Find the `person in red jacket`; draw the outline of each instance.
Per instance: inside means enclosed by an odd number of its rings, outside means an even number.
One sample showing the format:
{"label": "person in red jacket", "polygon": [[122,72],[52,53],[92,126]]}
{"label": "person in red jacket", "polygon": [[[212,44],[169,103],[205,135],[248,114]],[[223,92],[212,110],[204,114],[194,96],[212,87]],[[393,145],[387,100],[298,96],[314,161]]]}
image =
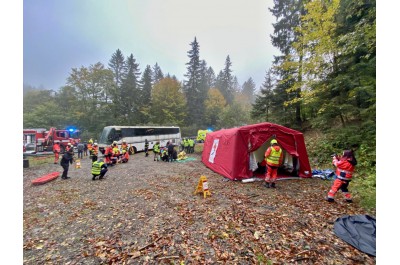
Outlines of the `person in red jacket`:
{"label": "person in red jacket", "polygon": [[129,160],[129,152],[124,149],[123,148],[122,153],[121,162],[123,163],[127,163]]}
{"label": "person in red jacket", "polygon": [[110,165],[112,165],[112,160],[111,158],[113,153],[111,152],[113,152],[112,149],[112,145],[110,145],[106,147],[104,155],[105,159],[105,163],[109,166]]}
{"label": "person in red jacket", "polygon": [[277,177],[278,169],[281,164],[282,164],[283,160],[283,152],[282,148],[278,145],[278,143],[276,139],[272,139],[270,143],[271,145],[266,151],[264,156],[267,166],[267,171],[265,179],[265,187],[270,188],[276,188],[275,184]]}
{"label": "person in red jacket", "polygon": [[351,195],[348,190],[348,187],[352,177],[355,167],[357,163],[356,159],[352,150],[345,150],[340,158],[334,154],[332,163],[336,168],[335,173],[336,177],[331,188],[328,193],[326,200],[329,202],[334,202],[334,197],[336,193],[340,188],[345,198],[346,202],[352,203],[352,199]]}
{"label": "person in red jacket", "polygon": [[53,147],[53,152],[55,156],[54,164],[58,164],[60,151],[60,146],[59,141],[55,141]]}

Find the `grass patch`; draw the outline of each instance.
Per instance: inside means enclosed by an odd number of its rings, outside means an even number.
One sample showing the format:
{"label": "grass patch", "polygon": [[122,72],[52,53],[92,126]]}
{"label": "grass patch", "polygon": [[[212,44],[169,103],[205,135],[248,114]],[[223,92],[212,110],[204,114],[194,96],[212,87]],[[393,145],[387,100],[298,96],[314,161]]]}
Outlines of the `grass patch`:
{"label": "grass patch", "polygon": [[29,163],[29,167],[33,167],[42,165],[43,164],[54,163],[54,156],[50,155],[48,156],[39,156],[35,157],[33,156],[29,156],[25,159],[28,159]]}

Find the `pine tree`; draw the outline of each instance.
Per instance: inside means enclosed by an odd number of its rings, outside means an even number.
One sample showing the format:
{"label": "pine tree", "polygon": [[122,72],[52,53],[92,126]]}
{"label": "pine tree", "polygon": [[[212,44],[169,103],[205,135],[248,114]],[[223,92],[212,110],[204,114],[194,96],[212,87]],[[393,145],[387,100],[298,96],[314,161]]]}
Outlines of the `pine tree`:
{"label": "pine tree", "polygon": [[188,108],[188,112],[187,121],[189,123],[201,124],[202,120],[203,112],[202,110],[205,97],[206,96],[201,94],[206,90],[204,89],[205,83],[205,79],[204,66],[202,69],[202,66],[199,55],[199,44],[197,41],[196,36],[194,40],[191,44],[190,42],[191,48],[188,52],[189,61],[190,62],[186,63],[187,67],[187,72],[184,76],[188,79],[184,81],[184,85],[183,89],[186,96]]}
{"label": "pine tree", "polygon": [[124,57],[120,49],[117,49],[115,53],[113,54],[112,55],[108,65],[110,70],[112,70],[114,74],[114,78],[116,86],[118,89],[120,87],[122,80],[125,76],[126,72],[126,67]]}
{"label": "pine tree", "polygon": [[142,75],[141,80],[141,89],[140,96],[141,96],[138,104],[139,112],[137,113],[138,117],[138,123],[141,124],[147,124],[149,121],[149,117],[151,97],[151,93],[153,85],[152,82],[152,77],[153,73],[150,65],[147,65]]}
{"label": "pine tree", "polygon": [[212,67],[211,66],[209,67],[208,68],[206,72],[206,86],[209,88],[215,87],[216,78],[215,73]]}
{"label": "pine tree", "polygon": [[[301,67],[303,58],[303,54],[297,52],[293,45],[301,36],[296,30],[296,28],[301,26],[301,17],[304,13],[304,1],[298,0],[294,1],[290,0],[274,0],[274,7],[269,9],[276,18],[277,22],[273,24],[274,28],[274,33],[271,37],[272,44],[280,50],[283,55],[275,56],[274,65],[277,69],[276,72],[280,74],[278,75],[280,92],[288,94],[285,96],[281,95],[282,102],[276,101],[277,104],[282,106],[279,109],[283,111],[278,115],[282,115],[282,123],[290,124],[294,122],[299,126],[301,126],[301,86],[303,73]],[[294,111],[294,115],[292,115],[292,108]]]}
{"label": "pine tree", "polygon": [[255,88],[255,84],[252,78],[250,77],[248,80],[243,83],[242,88],[242,94],[246,96],[248,100],[249,103],[252,104],[254,103],[254,96]]}
{"label": "pine tree", "polygon": [[153,85],[159,82],[160,80],[164,78],[164,75],[159,65],[158,64],[157,62],[153,67]]}
{"label": "pine tree", "polygon": [[231,67],[232,65],[229,55],[226,58],[225,62],[225,66],[221,76],[219,75],[218,85],[221,92],[224,96],[228,104],[232,104],[234,96],[233,79]]}
{"label": "pine tree", "polygon": [[273,94],[273,85],[272,72],[270,68],[266,74],[264,82],[261,89],[260,90],[260,95],[257,95],[255,99],[251,113],[251,117],[254,119],[258,120],[260,122],[267,121],[271,121],[271,114]]}
{"label": "pine tree", "polygon": [[126,59],[126,66],[127,70],[126,77],[122,81],[120,92],[120,99],[119,103],[120,111],[121,116],[124,122],[128,124],[133,124],[138,121],[138,117],[139,107],[141,100],[140,80],[139,82],[140,74],[139,65],[136,61],[132,54]]}

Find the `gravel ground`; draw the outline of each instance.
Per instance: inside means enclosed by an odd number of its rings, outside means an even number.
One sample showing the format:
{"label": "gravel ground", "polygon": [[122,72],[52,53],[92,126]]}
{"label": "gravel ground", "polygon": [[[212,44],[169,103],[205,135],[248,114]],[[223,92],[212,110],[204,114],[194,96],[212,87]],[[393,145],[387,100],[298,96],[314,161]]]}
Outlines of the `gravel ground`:
{"label": "gravel ground", "polygon": [[[69,180],[57,179],[43,185],[33,186],[31,180],[54,171],[62,172],[62,166],[48,163],[23,169],[23,187],[24,191],[23,206],[23,254],[24,264],[220,264],[375,264],[375,258],[367,255],[348,245],[333,234],[333,223],[338,217],[349,214],[368,214],[355,203],[347,204],[339,200],[333,204],[326,203],[323,199],[331,183],[320,179],[279,180],[277,189],[266,189],[260,181],[248,183],[229,181],[205,167],[201,161],[201,153],[189,154],[193,161],[168,163],[153,161],[152,154],[146,158],[142,152],[131,156],[130,162],[111,167],[103,180],[92,181],[90,171],[90,161],[87,157],[81,161],[81,169],[70,165]],[[194,194],[201,175],[207,176],[211,196],[206,198],[201,194]]]}

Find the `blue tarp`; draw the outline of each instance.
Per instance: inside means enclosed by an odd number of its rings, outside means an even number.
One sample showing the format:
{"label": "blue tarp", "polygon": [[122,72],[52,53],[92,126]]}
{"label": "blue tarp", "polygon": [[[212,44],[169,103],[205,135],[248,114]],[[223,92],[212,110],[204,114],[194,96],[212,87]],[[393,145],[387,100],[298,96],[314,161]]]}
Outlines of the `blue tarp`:
{"label": "blue tarp", "polygon": [[335,235],[354,247],[363,252],[376,257],[376,219],[370,216],[366,215],[346,215],[335,220],[334,227],[334,231]]}
{"label": "blue tarp", "polygon": [[320,178],[326,180],[333,180],[335,177],[335,173],[334,171],[330,169],[324,170],[323,170],[316,169],[312,170],[312,177],[315,178]]}

